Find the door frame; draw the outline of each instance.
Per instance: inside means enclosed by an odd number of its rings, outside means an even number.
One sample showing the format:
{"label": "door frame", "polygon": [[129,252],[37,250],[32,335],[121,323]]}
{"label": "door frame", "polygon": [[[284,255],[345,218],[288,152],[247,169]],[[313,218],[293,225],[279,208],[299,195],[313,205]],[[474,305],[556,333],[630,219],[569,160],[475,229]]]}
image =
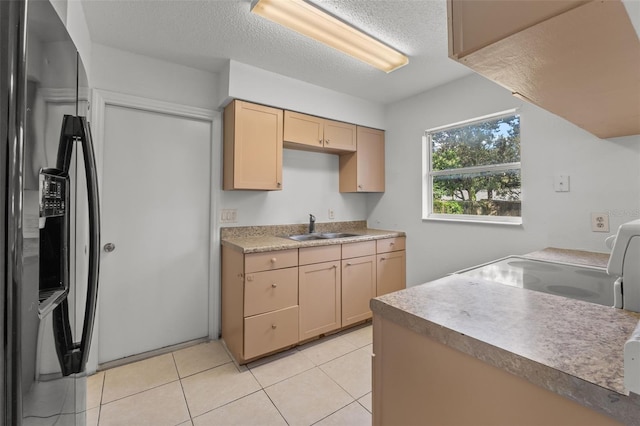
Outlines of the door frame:
{"label": "door frame", "polygon": [[[102,194],[104,146],[104,120],[107,106],[122,107],[204,121],[210,123],[211,128],[210,186],[209,242],[210,246],[208,298],[208,333],[210,339],[219,339],[220,321],[220,279],[213,279],[219,275],[220,265],[220,260],[219,250],[216,246],[218,225],[215,207],[218,202],[218,191],[214,190],[216,183],[220,181],[220,177],[214,171],[219,169],[214,166],[220,159],[220,150],[216,148],[216,141],[220,139],[219,134],[221,127],[221,117],[219,112],[207,109],[120,93],[101,89],[93,89],[90,103],[92,134],[96,156],[99,193]],[[98,368],[98,351],[99,316],[97,313],[92,339],[90,355],[87,364],[87,373],[92,375]],[[98,299],[100,293],[98,289]]]}

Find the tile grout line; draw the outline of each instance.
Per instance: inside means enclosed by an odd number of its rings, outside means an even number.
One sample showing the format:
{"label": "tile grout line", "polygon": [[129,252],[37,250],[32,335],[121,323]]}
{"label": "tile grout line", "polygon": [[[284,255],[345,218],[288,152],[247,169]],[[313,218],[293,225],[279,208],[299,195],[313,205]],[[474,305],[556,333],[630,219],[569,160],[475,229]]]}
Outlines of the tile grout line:
{"label": "tile grout line", "polygon": [[176,358],[175,360],[174,352],[171,352],[172,360],[173,358],[174,365],[182,393],[183,399],[188,413],[189,419],[192,425],[193,425],[193,417],[192,417],[190,408],[187,400],[182,381],[182,376],[181,378],[180,372],[178,368]]}
{"label": "tile grout line", "polygon": [[[253,372],[251,368],[247,367],[247,369],[251,374],[259,385],[261,389],[261,390],[266,396],[274,407],[283,420],[287,425],[290,425],[289,421],[286,418],[279,408],[272,399],[271,397],[266,390],[266,389],[262,384],[257,378]],[[271,385],[270,386],[276,385],[275,384],[275,383]],[[306,371],[304,372],[308,371],[310,370],[304,370]],[[256,366],[256,368],[258,367],[260,366]],[[261,364],[264,365],[266,364]],[[297,373],[300,374],[302,373]]]}

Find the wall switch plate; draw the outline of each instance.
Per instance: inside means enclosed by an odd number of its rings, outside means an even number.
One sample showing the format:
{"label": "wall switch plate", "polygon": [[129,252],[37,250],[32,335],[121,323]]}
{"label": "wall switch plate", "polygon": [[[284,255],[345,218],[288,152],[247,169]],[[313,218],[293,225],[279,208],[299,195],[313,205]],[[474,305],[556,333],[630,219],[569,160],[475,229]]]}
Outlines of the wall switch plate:
{"label": "wall switch plate", "polygon": [[223,223],[236,223],[237,221],[237,209],[222,209],[221,211],[220,222]]}
{"label": "wall switch plate", "polygon": [[591,213],[591,228],[593,232],[609,232],[610,228],[609,227],[609,215],[606,213]]}
{"label": "wall switch plate", "polygon": [[335,219],[335,213],[333,209],[331,207],[328,211],[328,219],[332,220]]}
{"label": "wall switch plate", "polygon": [[570,190],[570,176],[566,174],[559,174],[554,176],[554,188],[555,192],[569,192]]}

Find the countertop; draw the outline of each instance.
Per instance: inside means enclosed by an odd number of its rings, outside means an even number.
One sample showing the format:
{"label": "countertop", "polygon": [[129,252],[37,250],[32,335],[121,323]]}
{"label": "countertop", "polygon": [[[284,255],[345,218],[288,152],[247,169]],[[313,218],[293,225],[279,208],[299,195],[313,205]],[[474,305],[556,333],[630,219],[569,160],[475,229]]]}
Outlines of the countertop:
{"label": "countertop", "polygon": [[[459,275],[452,275],[441,279],[373,299],[371,305],[373,312],[425,336],[432,338],[451,347],[610,416],[626,424],[637,424],[640,420],[640,396],[628,393],[623,384],[623,345],[637,326],[640,314]],[[554,248],[532,253],[530,257],[552,259],[571,259],[572,251],[559,250],[559,257],[553,257]],[[586,252],[576,252],[575,257],[584,258]],[[598,265],[602,265],[601,253],[596,255]]]}
{"label": "countertop", "polygon": [[244,253],[253,253],[337,244],[341,244],[405,236],[405,232],[375,229],[367,227],[364,221],[321,223],[316,224],[316,232],[342,232],[356,234],[356,236],[340,238],[305,241],[296,241],[285,237],[289,235],[303,234],[307,232],[306,225],[288,225],[256,227],[234,227],[221,229],[221,244]]}

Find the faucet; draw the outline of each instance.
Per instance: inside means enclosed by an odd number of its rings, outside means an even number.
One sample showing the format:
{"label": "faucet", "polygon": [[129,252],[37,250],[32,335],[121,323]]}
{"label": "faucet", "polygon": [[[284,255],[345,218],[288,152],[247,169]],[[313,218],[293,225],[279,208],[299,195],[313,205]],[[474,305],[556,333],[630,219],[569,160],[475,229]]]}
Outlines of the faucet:
{"label": "faucet", "polygon": [[310,234],[315,232],[315,221],[316,219],[314,215],[313,214],[309,214],[310,218],[309,219],[309,232]]}

